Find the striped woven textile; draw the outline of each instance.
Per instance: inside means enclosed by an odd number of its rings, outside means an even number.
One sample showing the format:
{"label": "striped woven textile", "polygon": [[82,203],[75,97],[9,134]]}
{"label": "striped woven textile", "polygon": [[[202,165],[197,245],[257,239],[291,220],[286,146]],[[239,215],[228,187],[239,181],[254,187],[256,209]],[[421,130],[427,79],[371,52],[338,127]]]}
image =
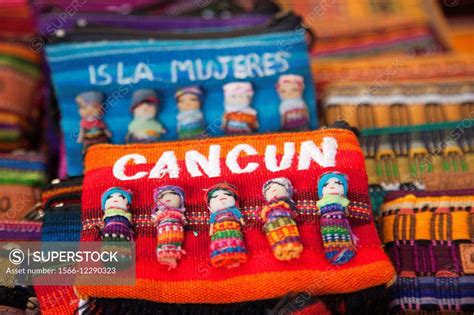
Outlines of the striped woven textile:
{"label": "striped woven textile", "polygon": [[474,263],[473,259],[474,247],[474,218],[472,214],[474,203],[474,190],[462,190],[460,191],[426,192],[394,192],[387,195],[384,203],[381,208],[382,236],[386,251],[394,264],[398,277],[395,283],[390,289],[391,299],[390,307],[393,312],[409,310],[418,311],[453,311],[474,312]]}

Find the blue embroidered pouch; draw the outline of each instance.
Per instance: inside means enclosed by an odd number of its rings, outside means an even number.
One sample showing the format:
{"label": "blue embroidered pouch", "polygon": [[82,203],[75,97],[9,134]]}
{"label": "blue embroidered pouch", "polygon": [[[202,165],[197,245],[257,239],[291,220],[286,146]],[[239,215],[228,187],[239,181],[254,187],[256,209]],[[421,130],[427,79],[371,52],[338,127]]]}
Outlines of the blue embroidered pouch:
{"label": "blue embroidered pouch", "polygon": [[94,144],[107,142],[116,144],[197,138],[227,134],[289,130],[304,130],[317,128],[317,118],[313,85],[304,34],[299,31],[286,32],[218,39],[184,40],[145,40],[105,41],[78,43],[64,43],[46,47],[46,54],[51,70],[54,87],[62,115],[61,124],[64,135],[67,158],[68,174],[72,176],[83,174],[83,154],[88,147]]}

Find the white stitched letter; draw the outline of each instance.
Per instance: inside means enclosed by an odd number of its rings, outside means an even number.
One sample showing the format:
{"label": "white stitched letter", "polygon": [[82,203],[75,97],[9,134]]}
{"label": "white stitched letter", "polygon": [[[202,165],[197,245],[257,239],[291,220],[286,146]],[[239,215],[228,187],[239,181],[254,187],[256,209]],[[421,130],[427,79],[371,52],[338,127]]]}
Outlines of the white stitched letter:
{"label": "white stitched letter", "polygon": [[164,177],[167,172],[170,178],[179,178],[179,168],[175,154],[173,151],[165,151],[150,172],[149,178],[160,178]]}
{"label": "white stitched letter", "polygon": [[324,137],[321,145],[322,151],[315,145],[313,141],[305,141],[301,143],[301,146],[298,164],[298,170],[305,170],[309,169],[311,161],[314,161],[323,167],[330,167],[335,166],[335,159],[338,145],[336,139],[332,137]]}
{"label": "white stitched letter", "polygon": [[226,164],[229,169],[232,172],[236,174],[249,173],[253,171],[259,167],[259,164],[254,162],[249,163],[243,168],[240,167],[237,161],[241,151],[249,155],[257,155],[258,153],[255,148],[247,144],[240,144],[235,146],[232,150],[228,152],[226,159]]}
{"label": "white stitched letter", "polygon": [[113,167],[113,173],[114,177],[122,181],[140,179],[147,175],[148,173],[143,171],[139,172],[132,176],[127,176],[125,173],[125,168],[127,164],[131,161],[135,164],[146,164],[147,160],[143,155],[137,154],[128,154],[118,159],[115,163]]}
{"label": "white stitched letter", "polygon": [[267,169],[272,172],[276,172],[290,168],[292,164],[295,151],[295,142],[284,142],[284,151],[281,160],[280,165],[278,165],[277,156],[277,147],[274,145],[267,145],[265,153],[265,164]]}
{"label": "white stitched letter", "polygon": [[209,145],[209,156],[208,158],[203,155],[196,150],[188,151],[186,153],[185,160],[187,171],[190,173],[191,177],[196,177],[203,176],[203,174],[199,168],[200,166],[209,178],[217,177],[221,175],[220,162],[220,153],[221,145]]}

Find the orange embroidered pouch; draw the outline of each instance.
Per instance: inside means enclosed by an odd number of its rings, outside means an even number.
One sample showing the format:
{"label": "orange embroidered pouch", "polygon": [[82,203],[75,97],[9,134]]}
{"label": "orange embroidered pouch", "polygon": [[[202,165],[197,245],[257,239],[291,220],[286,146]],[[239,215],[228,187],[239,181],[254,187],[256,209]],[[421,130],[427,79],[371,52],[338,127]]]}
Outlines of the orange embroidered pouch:
{"label": "orange embroidered pouch", "polygon": [[371,215],[364,159],[356,136],[350,130],[331,128],[308,132],[268,134],[204,139],[199,141],[183,141],[128,145],[98,145],[90,148],[86,156],[82,203],[83,229],[80,242],[105,241],[115,238],[136,243],[136,283],[132,286],[77,286],[77,292],[82,298],[93,297],[141,299],[169,303],[231,303],[280,297],[289,293],[306,292],[315,295],[347,293],[389,283],[394,275],[394,270],[382,248]]}

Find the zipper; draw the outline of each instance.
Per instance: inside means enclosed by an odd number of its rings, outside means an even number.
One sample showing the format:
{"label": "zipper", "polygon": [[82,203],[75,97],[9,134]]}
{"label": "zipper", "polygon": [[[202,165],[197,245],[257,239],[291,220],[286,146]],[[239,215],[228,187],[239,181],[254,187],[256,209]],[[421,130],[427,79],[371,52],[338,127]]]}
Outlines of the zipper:
{"label": "zipper", "polygon": [[[62,29],[68,31],[72,29],[111,27],[123,28],[147,31],[157,30],[164,31],[189,31],[193,30],[205,32],[208,29],[236,28],[249,27],[255,25],[260,25],[273,19],[273,15],[244,15],[226,19],[220,19],[216,18],[210,19],[204,19],[196,17],[170,17],[127,15],[126,16],[111,14],[78,13],[63,23],[59,23],[57,15],[50,14],[42,16],[39,28],[42,35],[48,36],[53,35],[55,30]],[[58,27],[55,26],[58,22]]]}
{"label": "zipper", "polygon": [[68,29],[60,29],[55,32],[54,36],[47,40],[53,44],[72,42],[109,41],[120,40],[145,40],[160,39],[164,40],[168,39],[183,40],[210,39],[215,39],[272,33],[283,32],[293,30],[303,29],[307,35],[307,40],[310,47],[314,44],[315,38],[314,34],[309,30],[303,27],[301,18],[290,12],[278,15],[267,21],[259,25],[244,27],[227,31],[218,31],[214,30],[203,32],[184,32],[181,30],[171,31],[147,31],[123,27],[97,26],[85,26],[81,28]]}

